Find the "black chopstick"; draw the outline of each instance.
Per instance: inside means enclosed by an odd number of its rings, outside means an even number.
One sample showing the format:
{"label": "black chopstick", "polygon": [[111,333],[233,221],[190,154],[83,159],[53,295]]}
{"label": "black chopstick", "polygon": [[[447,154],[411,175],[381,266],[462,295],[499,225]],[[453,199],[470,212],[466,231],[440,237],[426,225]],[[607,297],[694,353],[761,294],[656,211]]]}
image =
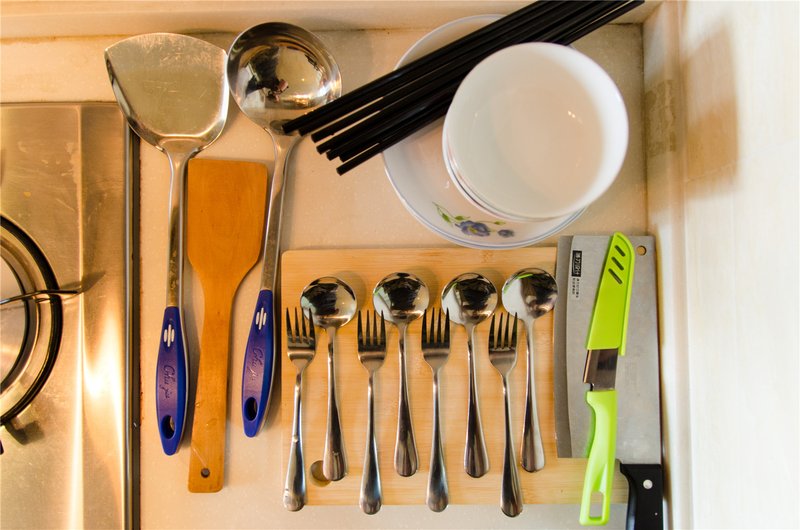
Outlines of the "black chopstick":
{"label": "black chopstick", "polygon": [[640,5],[644,4],[645,0],[633,0],[623,4],[613,11],[598,19],[586,24],[585,26],[574,31],[556,43],[568,45],[585,36],[608,23],[616,19]]}
{"label": "black chopstick", "polygon": [[[505,28],[489,41],[459,53],[455,53],[446,64],[442,64],[401,85],[382,97],[353,112],[342,117],[310,135],[313,141],[317,142],[360,120],[370,116],[403,97],[414,97],[450,84],[451,80],[457,77],[462,78],[482,59],[507,46],[539,38],[543,27],[556,29],[569,17],[580,10],[584,2],[571,2],[556,10],[557,3],[547,4],[549,9],[538,13],[535,20],[523,20],[509,28]],[[323,152],[336,146],[335,142],[318,146],[318,151]]]}
{"label": "black chopstick", "polygon": [[[413,95],[395,102],[385,109],[317,147],[320,152],[327,152],[329,159],[345,154],[347,156],[340,157],[343,161],[359,152],[357,148],[366,149],[378,143],[378,137],[386,131],[393,129],[403,122],[410,113],[402,110],[417,105],[430,105],[430,101],[439,98],[439,89],[451,99],[466,72],[461,75],[453,71],[450,76],[443,77],[429,85],[422,83],[422,87]],[[560,37],[564,33],[570,34],[585,27],[589,23],[605,12],[616,7],[617,2],[597,2],[581,12],[566,23],[559,21],[560,27],[548,27],[526,35],[528,41],[542,38],[549,39]],[[446,107],[441,114],[432,116],[426,124],[440,117],[446,112]],[[430,90],[426,96],[420,92]]]}
{"label": "black chopstick", "polygon": [[405,105],[399,112],[399,116],[375,124],[363,134],[346,135],[351,140],[328,153],[328,159],[336,158],[345,161],[355,156],[364,149],[380,142],[380,138],[396,128],[401,124],[413,118],[418,114],[431,112],[431,109],[438,109],[443,102],[448,107],[459,84],[454,82],[449,91],[437,92],[414,106]]}
{"label": "black chopstick", "polygon": [[[415,61],[393,72],[417,72],[398,76],[386,75],[356,90],[356,96],[324,113],[320,112],[339,102],[341,98],[287,124],[292,127],[295,122],[305,120],[299,127],[284,129],[305,132],[316,131],[311,138],[317,140],[335,135],[317,147],[320,152],[326,152],[329,158],[339,157],[344,163],[337,168],[338,174],[343,174],[395,144],[444,115],[460,82],[481,59],[504,47],[523,42],[542,41],[560,44],[569,44],[642,4],[644,0],[613,0],[585,2],[536,2],[426,56],[428,70],[415,70],[406,68],[422,59]],[[456,50],[453,45],[463,40],[469,44],[469,49]],[[478,34],[490,43],[465,38]],[[535,4],[545,4],[547,9],[532,10]],[[314,120],[305,118],[318,113]],[[431,56],[445,62],[437,63]],[[410,81],[403,81],[404,76],[409,76]],[[496,23],[506,20],[504,26]],[[492,32],[484,31],[492,27]]]}
{"label": "black chopstick", "polygon": [[430,118],[431,115],[441,115],[445,113],[450,103],[444,100],[439,106],[432,108],[429,113],[421,114],[416,118],[405,123],[400,126],[392,133],[358,155],[350,159],[335,169],[340,176],[384,151],[435,120]]}
{"label": "black chopstick", "polygon": [[363,105],[365,101],[373,100],[376,94],[380,95],[384,87],[393,83],[399,78],[410,77],[447,57],[451,53],[483,41],[485,36],[491,36],[495,31],[516,23],[521,19],[526,19],[531,13],[550,8],[550,4],[569,4],[569,1],[541,0],[532,3],[498,20],[395,70],[384,75],[362,86],[315,110],[284,124],[284,131],[288,133],[297,130],[304,134],[319,128],[320,124],[326,123],[329,117],[335,115],[343,115]]}

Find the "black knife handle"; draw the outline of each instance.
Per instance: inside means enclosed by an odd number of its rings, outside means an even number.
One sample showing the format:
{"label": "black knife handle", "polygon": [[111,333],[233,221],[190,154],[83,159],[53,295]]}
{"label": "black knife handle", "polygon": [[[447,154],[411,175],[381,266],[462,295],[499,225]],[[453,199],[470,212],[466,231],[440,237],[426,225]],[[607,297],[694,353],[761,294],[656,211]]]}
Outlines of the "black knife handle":
{"label": "black knife handle", "polygon": [[629,491],[626,530],[663,530],[663,473],[661,464],[621,464],[620,469],[623,475],[628,479]]}

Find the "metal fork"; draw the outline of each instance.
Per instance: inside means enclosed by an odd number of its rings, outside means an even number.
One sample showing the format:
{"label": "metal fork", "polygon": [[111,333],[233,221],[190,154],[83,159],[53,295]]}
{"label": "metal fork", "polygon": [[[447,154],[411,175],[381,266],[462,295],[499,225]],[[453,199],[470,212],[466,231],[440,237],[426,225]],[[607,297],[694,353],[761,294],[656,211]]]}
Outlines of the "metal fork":
{"label": "metal fork", "polygon": [[302,446],[302,426],[301,407],[302,375],[306,367],[314,359],[316,343],[315,327],[309,318],[308,323],[308,331],[306,327],[306,316],[303,312],[298,319],[297,307],[294,312],[294,328],[292,324],[288,308],[286,312],[287,351],[289,359],[295,366],[297,370],[294,393],[294,409],[293,432],[288,463],[283,502],[285,507],[293,512],[299,510],[306,504],[306,485]]}
{"label": "metal fork", "polygon": [[369,373],[368,394],[368,411],[367,442],[359,503],[363,512],[367,514],[375,514],[380,510],[382,502],[381,484],[374,424],[374,374],[383,363],[386,356],[386,334],[384,318],[382,312],[380,318],[380,328],[378,328],[378,318],[373,310],[371,319],[370,312],[366,310],[366,327],[362,326],[362,318],[360,310],[358,316],[358,352],[359,360]]}
{"label": "metal fork", "polygon": [[436,313],[431,315],[429,331],[427,320],[428,311],[423,312],[421,339],[421,343],[424,360],[429,364],[433,373],[433,433],[431,457],[426,503],[432,511],[441,512],[447,507],[449,500],[448,485],[444,460],[440,427],[439,400],[439,372],[448,359],[450,344],[450,324],[449,311],[445,314],[443,330],[442,325],[443,312],[440,308]]}
{"label": "metal fork", "polygon": [[511,414],[508,376],[516,363],[517,325],[517,318],[515,314],[513,325],[513,330],[509,339],[509,329],[511,322],[510,314],[505,313],[505,324],[501,313],[495,332],[495,315],[492,316],[489,338],[488,354],[490,362],[500,374],[502,378],[505,407],[505,451],[501,492],[501,508],[504,514],[511,517],[515,517],[521,513],[523,508],[523,499],[515,457],[511,425]]}

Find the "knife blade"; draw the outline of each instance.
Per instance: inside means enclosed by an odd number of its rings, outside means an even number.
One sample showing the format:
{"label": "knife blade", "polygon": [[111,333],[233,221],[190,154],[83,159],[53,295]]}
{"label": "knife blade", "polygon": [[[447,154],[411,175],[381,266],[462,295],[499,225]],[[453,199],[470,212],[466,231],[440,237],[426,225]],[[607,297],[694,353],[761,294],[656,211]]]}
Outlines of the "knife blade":
{"label": "knife blade", "polygon": [[[647,236],[629,238],[635,250],[635,274],[632,288],[626,354],[616,369],[616,390],[619,398],[616,449],[616,456],[621,462],[621,470],[628,480],[630,490],[628,505],[627,528],[663,528],[663,489],[661,458],[657,301],[654,238]],[[564,293],[555,313],[554,374],[555,412],[558,456],[579,458],[587,455],[592,415],[583,398],[589,387],[583,380],[586,355],[586,339],[602,268],[610,238],[606,236],[566,236],[559,239],[556,276],[559,292]]]}

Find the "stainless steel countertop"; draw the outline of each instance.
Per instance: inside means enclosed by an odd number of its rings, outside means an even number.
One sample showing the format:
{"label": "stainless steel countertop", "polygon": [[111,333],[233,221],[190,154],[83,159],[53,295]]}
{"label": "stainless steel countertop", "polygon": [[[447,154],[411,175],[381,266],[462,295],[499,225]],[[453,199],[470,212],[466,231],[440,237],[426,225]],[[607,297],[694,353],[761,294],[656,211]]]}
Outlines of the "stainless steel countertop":
{"label": "stainless steel countertop", "polygon": [[42,390],[26,409],[0,431],[5,452],[0,458],[0,525],[4,528],[111,528],[135,525],[138,473],[134,452],[138,447],[138,368],[131,355],[132,294],[131,179],[126,152],[130,139],[126,123],[115,104],[23,104],[2,106],[2,214],[23,229],[45,253],[61,287],[80,290],[80,294],[63,297],[63,332],[61,346],[52,372]]}

